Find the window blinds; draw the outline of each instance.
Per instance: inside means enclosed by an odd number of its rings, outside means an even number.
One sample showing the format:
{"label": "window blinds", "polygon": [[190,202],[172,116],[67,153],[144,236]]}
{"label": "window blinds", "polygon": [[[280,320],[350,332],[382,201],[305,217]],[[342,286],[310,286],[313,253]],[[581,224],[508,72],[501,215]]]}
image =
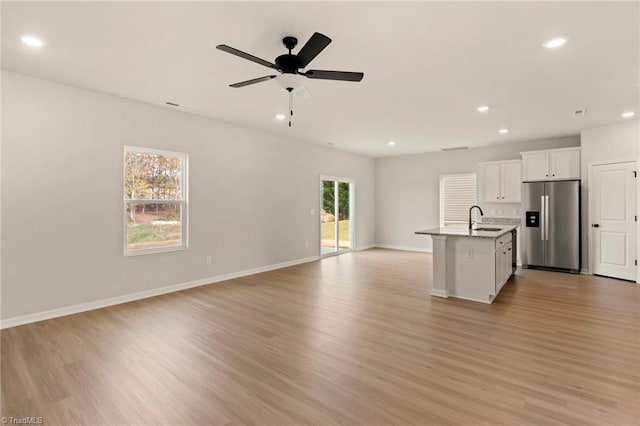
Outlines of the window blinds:
{"label": "window blinds", "polygon": [[443,204],[444,225],[453,223],[468,222],[469,208],[477,203],[476,186],[476,174],[463,174],[461,175],[446,175],[442,177],[442,189],[443,193],[441,197]]}

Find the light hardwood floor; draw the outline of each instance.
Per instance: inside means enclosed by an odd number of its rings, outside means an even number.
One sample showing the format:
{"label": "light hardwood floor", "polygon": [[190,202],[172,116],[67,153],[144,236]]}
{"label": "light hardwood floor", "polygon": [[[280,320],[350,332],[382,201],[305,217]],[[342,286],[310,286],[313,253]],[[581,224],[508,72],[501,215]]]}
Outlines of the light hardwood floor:
{"label": "light hardwood floor", "polygon": [[430,297],[431,259],[429,254],[373,249],[99,310],[4,330],[1,334],[2,416],[42,416],[46,424],[345,424],[392,425],[411,424],[604,425],[640,423],[640,286],[611,279],[526,270],[513,277],[492,305]]}

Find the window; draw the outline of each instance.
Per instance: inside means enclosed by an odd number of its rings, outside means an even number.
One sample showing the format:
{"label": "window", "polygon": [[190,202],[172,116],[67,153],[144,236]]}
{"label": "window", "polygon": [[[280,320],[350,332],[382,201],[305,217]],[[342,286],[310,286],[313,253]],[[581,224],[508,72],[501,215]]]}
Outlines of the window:
{"label": "window", "polygon": [[[443,175],[440,179],[440,226],[444,227],[459,224],[467,224],[468,220],[469,208],[477,203],[476,174],[458,174],[456,175]],[[474,215],[476,214],[476,210],[474,210]]]}
{"label": "window", "polygon": [[124,227],[125,231],[124,254],[131,255],[183,249],[187,247],[187,154],[132,147],[125,147],[124,154]]}

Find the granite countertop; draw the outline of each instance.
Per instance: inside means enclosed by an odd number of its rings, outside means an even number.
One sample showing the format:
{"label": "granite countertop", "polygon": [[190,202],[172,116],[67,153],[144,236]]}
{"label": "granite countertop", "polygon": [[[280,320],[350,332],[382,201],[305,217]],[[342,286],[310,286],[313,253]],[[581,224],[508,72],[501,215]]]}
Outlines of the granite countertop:
{"label": "granite countertop", "polygon": [[473,227],[485,228],[484,227],[497,229],[494,231],[480,231],[478,230],[458,227],[435,228],[424,230],[416,231],[415,234],[428,235],[455,236],[461,237],[482,238],[490,238],[495,239],[503,235],[516,229],[517,225],[500,226],[494,225],[481,224]]}

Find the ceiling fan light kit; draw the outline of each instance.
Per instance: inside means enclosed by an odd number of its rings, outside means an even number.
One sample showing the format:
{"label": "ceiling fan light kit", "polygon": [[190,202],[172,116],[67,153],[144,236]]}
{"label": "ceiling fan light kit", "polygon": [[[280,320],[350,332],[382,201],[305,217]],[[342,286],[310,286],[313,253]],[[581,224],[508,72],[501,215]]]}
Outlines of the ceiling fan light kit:
{"label": "ceiling fan light kit", "polygon": [[316,79],[358,82],[363,79],[364,74],[360,72],[332,71],[328,70],[310,70],[301,72],[309,63],[331,43],[331,39],[316,31],[296,55],[291,52],[298,44],[297,38],[290,36],[284,37],[282,41],[285,47],[289,52],[275,58],[274,62],[270,62],[226,45],[218,45],[216,48],[239,57],[278,71],[281,75],[269,75],[233,84],[229,87],[239,88],[277,78],[278,84],[288,91],[290,111],[289,118],[289,127],[291,127],[291,119],[293,115],[292,98],[293,93],[299,93],[308,97],[309,93],[305,86],[301,77]]}

